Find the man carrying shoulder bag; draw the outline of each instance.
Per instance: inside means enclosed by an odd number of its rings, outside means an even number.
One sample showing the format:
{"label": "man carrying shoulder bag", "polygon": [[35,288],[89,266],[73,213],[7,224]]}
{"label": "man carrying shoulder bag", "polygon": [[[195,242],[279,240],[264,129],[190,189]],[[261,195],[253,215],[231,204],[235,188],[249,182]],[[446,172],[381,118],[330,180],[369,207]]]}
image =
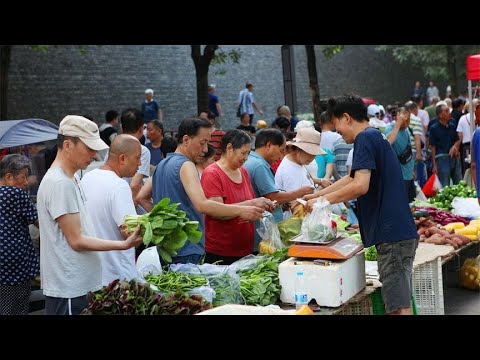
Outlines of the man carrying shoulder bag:
{"label": "man carrying shoulder bag", "polygon": [[394,121],[387,126],[385,130],[385,133],[400,163],[405,186],[406,193],[409,203],[413,201],[416,195],[416,191],[413,177],[415,164],[415,158],[411,144],[409,125],[410,125],[410,113],[408,109],[404,107],[399,107],[396,112],[392,114],[393,119]]}

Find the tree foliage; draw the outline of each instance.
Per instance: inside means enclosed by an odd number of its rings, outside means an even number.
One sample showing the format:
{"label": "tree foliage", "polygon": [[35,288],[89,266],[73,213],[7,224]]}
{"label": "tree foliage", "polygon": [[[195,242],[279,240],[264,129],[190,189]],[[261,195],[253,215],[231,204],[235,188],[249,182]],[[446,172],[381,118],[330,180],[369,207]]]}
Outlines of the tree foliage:
{"label": "tree foliage", "polygon": [[[29,48],[40,53],[48,53],[50,50],[59,48],[65,46],[63,45],[28,45]],[[78,50],[81,55],[84,55],[86,52],[86,46],[82,45],[77,45]]]}
{"label": "tree foliage", "polygon": [[225,68],[221,67],[223,65],[230,62],[237,65],[240,61],[242,54],[240,50],[236,49],[231,50],[227,52],[219,48],[215,53],[211,63],[212,66],[220,66],[220,68],[214,70],[215,75],[224,75],[226,72]]}
{"label": "tree foliage", "polygon": [[[314,45],[305,45],[306,52],[307,58],[307,64],[309,80],[309,85],[312,103],[312,109],[314,116],[315,122],[319,123],[320,119],[321,108],[320,97],[320,92],[318,82],[318,78],[316,66],[316,57],[314,49]],[[345,45],[324,45],[322,52],[325,58],[330,59],[344,50]]]}
{"label": "tree foliage", "polygon": [[[220,49],[219,45],[205,45],[202,53],[202,45],[191,45],[191,56],[194,63],[196,74],[197,96],[197,109],[198,113],[207,109],[208,109],[208,76],[210,65],[220,65],[224,64],[228,61],[232,61],[234,63],[239,63],[241,56],[241,52],[238,50],[233,50],[226,52]],[[219,69],[217,74],[224,74],[226,70]]]}
{"label": "tree foliage", "polygon": [[340,53],[344,49],[345,45],[324,45],[322,52],[325,57],[325,58],[330,59],[334,57],[336,55]]}
{"label": "tree foliage", "polygon": [[420,68],[423,72],[426,78],[437,80],[447,80],[452,86],[452,94],[458,94],[458,81],[465,77],[466,69],[466,56],[475,54],[480,51],[480,45],[381,45],[376,47],[376,50],[391,53],[396,61],[402,64],[409,63]]}

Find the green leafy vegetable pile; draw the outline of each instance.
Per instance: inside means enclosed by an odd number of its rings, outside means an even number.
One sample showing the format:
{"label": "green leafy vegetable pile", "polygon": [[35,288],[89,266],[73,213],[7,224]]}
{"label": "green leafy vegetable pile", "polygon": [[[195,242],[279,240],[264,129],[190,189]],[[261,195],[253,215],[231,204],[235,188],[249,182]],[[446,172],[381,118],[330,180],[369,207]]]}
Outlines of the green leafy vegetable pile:
{"label": "green leafy vegetable pile", "polygon": [[182,293],[171,293],[164,295],[154,292],[148,284],[141,284],[132,279],[130,282],[124,281],[120,281],[117,279],[96,293],[88,293],[89,305],[82,313],[84,315],[108,315],[112,314],[121,315],[191,315],[211,308],[212,306],[199,296],[186,296]]}
{"label": "green leafy vegetable pile", "polygon": [[377,251],[375,246],[370,246],[365,249],[365,259],[368,261],[376,261],[377,259]]}
{"label": "green leafy vegetable pile", "polygon": [[278,272],[278,267],[280,263],[284,261],[287,257],[288,248],[284,248],[276,251],[271,256],[266,256],[259,261],[253,269],[239,270],[238,273],[240,276],[240,286],[242,295],[245,299],[246,305],[259,305],[264,306],[277,303],[281,292],[281,287],[279,283]]}
{"label": "green leafy vegetable pile", "polygon": [[157,246],[160,256],[167,262],[172,262],[172,256],[177,256],[177,251],[183,248],[187,240],[193,243],[199,242],[202,236],[202,232],[198,230],[198,221],[191,221],[187,218],[185,212],[176,208],[181,204],[179,203],[170,204],[170,198],[164,198],[154,206],[151,212],[143,215],[129,215],[125,217],[124,222],[129,232],[133,232],[138,225],[140,224],[143,241],[146,247],[152,243]]}

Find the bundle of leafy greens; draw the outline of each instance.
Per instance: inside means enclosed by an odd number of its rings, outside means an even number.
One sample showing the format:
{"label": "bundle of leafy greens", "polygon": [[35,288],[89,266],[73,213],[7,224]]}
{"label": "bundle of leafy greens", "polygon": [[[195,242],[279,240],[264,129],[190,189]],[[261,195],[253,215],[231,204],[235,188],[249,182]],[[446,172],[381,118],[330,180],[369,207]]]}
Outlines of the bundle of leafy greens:
{"label": "bundle of leafy greens", "polygon": [[181,204],[177,203],[170,204],[170,198],[164,198],[154,206],[151,212],[143,215],[127,215],[124,220],[124,224],[126,225],[129,232],[133,232],[139,224],[141,227],[141,234],[143,238],[143,242],[147,247],[152,243],[157,246],[160,256],[167,262],[172,262],[172,256],[176,256],[178,250],[182,249],[187,241],[194,243],[199,242],[202,236],[202,232],[198,230],[198,221],[191,221],[187,218],[185,212],[176,208]]}
{"label": "bundle of leafy greens", "polygon": [[254,268],[244,269],[239,269],[238,273],[240,276],[240,286],[242,295],[244,298],[247,305],[259,305],[264,306],[276,303],[279,299],[281,291],[278,275],[278,267],[280,263],[284,261],[287,257],[288,248],[286,248],[275,251],[272,255],[259,257],[259,261]]}
{"label": "bundle of leafy greens", "polygon": [[143,284],[139,283],[134,280],[129,281],[121,281],[117,279],[96,293],[88,292],[89,305],[82,313],[82,315],[108,315],[112,314],[121,315],[191,315],[212,308],[212,306],[199,296],[186,296],[182,292],[171,293],[164,295],[155,292],[150,288],[149,284]]}

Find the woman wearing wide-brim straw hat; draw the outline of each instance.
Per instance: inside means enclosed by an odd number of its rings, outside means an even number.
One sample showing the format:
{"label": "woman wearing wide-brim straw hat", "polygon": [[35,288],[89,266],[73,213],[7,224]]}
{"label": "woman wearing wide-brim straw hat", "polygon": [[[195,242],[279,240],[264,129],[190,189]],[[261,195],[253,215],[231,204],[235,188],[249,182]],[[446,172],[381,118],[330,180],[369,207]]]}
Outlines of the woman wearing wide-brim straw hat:
{"label": "woman wearing wide-brim straw hat", "polygon": [[[321,134],[313,128],[300,128],[294,139],[286,143],[290,150],[288,154],[283,159],[275,175],[275,180],[277,188],[281,191],[293,191],[305,186],[312,185],[312,193],[316,186],[313,179],[309,174],[305,166],[314,161],[316,155],[326,155],[325,151],[320,146]],[[290,204],[290,208],[295,207],[298,203],[294,202]],[[325,184],[321,186],[327,186],[331,183],[325,180]],[[289,218],[289,210],[283,217]]]}

